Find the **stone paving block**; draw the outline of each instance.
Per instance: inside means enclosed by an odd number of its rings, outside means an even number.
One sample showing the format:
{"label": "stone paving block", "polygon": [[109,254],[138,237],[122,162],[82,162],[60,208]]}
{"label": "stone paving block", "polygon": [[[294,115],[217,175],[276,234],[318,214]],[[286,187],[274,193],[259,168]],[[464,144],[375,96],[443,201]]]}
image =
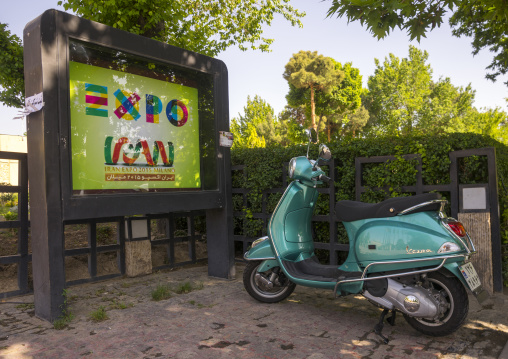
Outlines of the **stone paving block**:
{"label": "stone paving block", "polygon": [[[485,308],[474,304],[473,297],[470,313],[464,326],[448,337],[438,338],[424,336],[408,325],[400,314],[395,326],[385,325],[383,332],[391,341],[387,346],[372,331],[381,311],[359,296],[335,299],[330,291],[298,287],[286,301],[274,304],[259,303],[250,297],[243,288],[240,273],[235,281],[227,281],[207,277],[207,266],[196,266],[191,268],[155,273],[144,277],[119,279],[69,288],[69,308],[75,317],[64,330],[54,330],[52,325],[35,317],[33,310],[18,309],[15,303],[0,303],[0,358],[179,358],[289,358],[293,359],[354,358],[497,358],[508,339],[507,302],[504,295],[498,293]],[[173,291],[170,299],[156,302],[151,299],[151,291],[159,284],[165,284],[174,289],[184,282],[192,283],[196,289],[186,294],[178,294]],[[103,305],[110,319],[97,323],[90,320],[90,312]],[[33,296],[22,296],[11,301],[33,302]]]}

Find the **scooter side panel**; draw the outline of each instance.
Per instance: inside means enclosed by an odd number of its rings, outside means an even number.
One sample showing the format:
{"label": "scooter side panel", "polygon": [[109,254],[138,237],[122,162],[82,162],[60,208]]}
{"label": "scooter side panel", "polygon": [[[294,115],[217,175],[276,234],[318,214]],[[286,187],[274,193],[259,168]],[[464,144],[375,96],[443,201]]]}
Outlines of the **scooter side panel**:
{"label": "scooter side panel", "polygon": [[440,224],[437,215],[432,212],[420,212],[414,214],[385,218],[367,219],[348,223],[352,228],[356,258],[361,263],[375,261],[383,261],[425,258],[436,256],[439,249],[443,243],[455,241]]}

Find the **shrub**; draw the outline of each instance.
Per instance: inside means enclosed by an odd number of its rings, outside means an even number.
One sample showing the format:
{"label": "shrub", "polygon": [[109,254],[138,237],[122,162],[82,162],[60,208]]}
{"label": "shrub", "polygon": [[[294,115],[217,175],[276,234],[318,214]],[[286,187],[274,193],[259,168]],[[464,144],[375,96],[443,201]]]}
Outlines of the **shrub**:
{"label": "shrub", "polygon": [[[424,185],[450,184],[449,169],[450,165],[449,152],[461,150],[490,147],[495,147],[499,182],[499,196],[503,249],[505,253],[503,260],[503,270],[506,287],[508,283],[508,147],[487,136],[472,134],[453,133],[447,135],[428,137],[398,137],[346,140],[327,144],[331,151],[335,160],[336,173],[335,190],[335,201],[355,199],[355,157],[395,156],[396,160],[383,164],[367,164],[363,166],[363,185],[369,189],[362,194],[361,200],[367,202],[377,202],[387,197],[409,195],[402,191],[402,186],[415,185],[415,160],[405,160],[402,155],[411,154],[420,154],[422,161],[422,176]],[[270,189],[283,187],[282,171],[287,171],[285,164],[293,157],[305,155],[308,146],[299,145],[289,147],[277,147],[246,149],[235,149],[231,151],[232,165],[245,165],[244,171],[232,171],[232,183],[234,188],[243,188],[248,190],[245,206],[242,195],[237,195],[233,199],[235,211],[244,213],[243,217],[235,217],[234,234],[252,237],[266,235],[266,228],[260,220],[255,218],[252,214],[261,212],[262,206],[263,191]],[[458,162],[460,184],[486,183],[488,175],[486,157],[467,157]],[[328,242],[328,223],[316,224],[316,240]],[[316,207],[316,214],[328,214],[330,209],[326,196],[321,196]],[[338,243],[347,243],[347,236],[343,227],[339,226]],[[310,158],[317,158],[318,146],[312,144],[309,155]],[[273,211],[273,206],[276,196],[270,199],[268,194],[267,212]],[[388,194],[378,189],[387,186]]]}
{"label": "shrub", "polygon": [[17,212],[13,212],[9,211],[9,212],[3,214],[5,220],[9,221],[13,221],[18,219],[18,214]]}

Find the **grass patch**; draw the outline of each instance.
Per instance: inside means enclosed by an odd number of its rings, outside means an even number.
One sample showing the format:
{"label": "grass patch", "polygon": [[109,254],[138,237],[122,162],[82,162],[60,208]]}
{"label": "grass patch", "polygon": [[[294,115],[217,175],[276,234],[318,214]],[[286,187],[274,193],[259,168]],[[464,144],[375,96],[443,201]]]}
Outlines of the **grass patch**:
{"label": "grass patch", "polygon": [[195,306],[200,309],[205,308],[211,308],[215,306],[216,304],[205,305],[200,303],[196,303],[196,301],[192,300],[190,301],[188,301],[188,303],[194,306]]}
{"label": "grass patch", "polygon": [[67,327],[70,322],[74,317],[74,316],[71,312],[68,305],[69,297],[69,293],[66,288],[65,290],[64,288],[62,295],[64,299],[64,300],[63,304],[59,307],[62,309],[62,315],[52,323],[55,330],[61,330]]}
{"label": "grass patch", "polygon": [[17,310],[18,309],[25,310],[30,310],[35,308],[35,307],[34,303],[23,303],[21,304],[16,305]]}
{"label": "grass patch", "polygon": [[203,289],[203,283],[196,283],[192,284],[191,282],[186,282],[178,285],[174,291],[178,294],[182,294],[189,293],[195,290],[199,290]]}
{"label": "grass patch", "polygon": [[101,306],[96,310],[91,312],[89,316],[92,321],[97,322],[105,321],[105,320],[109,319],[109,318],[106,312],[105,307]]}
{"label": "grass patch", "polygon": [[167,299],[171,298],[171,296],[170,289],[168,285],[163,285],[159,284],[151,293],[152,298],[154,301],[158,301]]}
{"label": "grass patch", "polygon": [[95,295],[98,296],[99,296],[106,292],[106,288],[104,287],[101,288],[97,290],[96,289]]}
{"label": "grass patch", "polygon": [[113,309],[120,309],[122,310],[127,308],[129,306],[123,302],[120,302],[116,300],[111,304],[110,308]]}
{"label": "grass patch", "polygon": [[182,294],[189,293],[193,290],[192,286],[190,282],[186,282],[178,285],[174,291],[178,294]]}
{"label": "grass patch", "polygon": [[53,326],[55,330],[61,330],[67,327],[70,322],[74,317],[74,315],[72,314],[67,315],[69,316],[64,316],[60,317],[53,322]]}

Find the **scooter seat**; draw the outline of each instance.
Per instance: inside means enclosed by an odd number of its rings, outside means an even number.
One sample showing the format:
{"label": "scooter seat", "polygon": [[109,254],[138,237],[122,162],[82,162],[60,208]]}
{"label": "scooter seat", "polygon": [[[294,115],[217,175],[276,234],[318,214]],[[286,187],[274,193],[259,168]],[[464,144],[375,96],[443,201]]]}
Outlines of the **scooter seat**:
{"label": "scooter seat", "polygon": [[[428,193],[407,197],[396,197],[388,199],[379,203],[367,203],[356,201],[352,201],[346,200],[337,202],[335,208],[336,219],[343,222],[350,222],[363,219],[392,217],[407,209],[422,203],[442,198],[438,193]],[[426,206],[413,210],[411,213],[426,211],[439,211],[440,207],[440,203],[433,203]]]}

